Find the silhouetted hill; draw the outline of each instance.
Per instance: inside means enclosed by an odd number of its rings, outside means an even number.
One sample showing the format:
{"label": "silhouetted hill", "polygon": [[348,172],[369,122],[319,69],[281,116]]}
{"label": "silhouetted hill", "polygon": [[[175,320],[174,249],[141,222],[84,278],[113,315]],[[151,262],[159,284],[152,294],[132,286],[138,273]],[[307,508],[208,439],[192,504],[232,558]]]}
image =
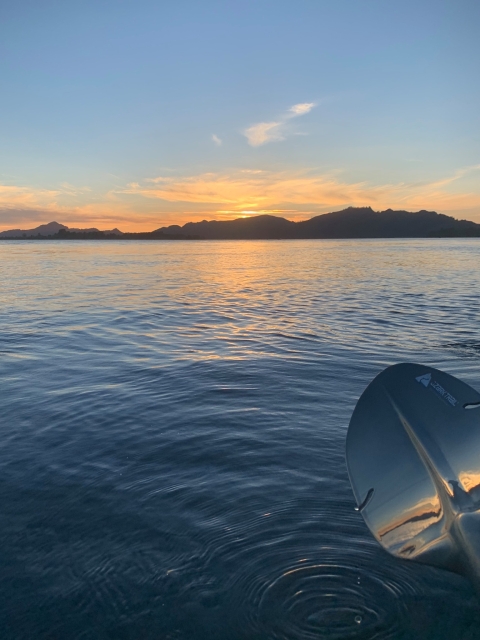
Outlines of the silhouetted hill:
{"label": "silhouetted hill", "polygon": [[242,218],[226,221],[204,221],[196,223],[188,223],[181,227],[177,225],[173,225],[169,227],[158,229],[158,231],[168,234],[172,233],[184,235],[196,236],[200,238],[209,239],[286,239],[295,237],[296,223],[287,220],[283,218],[269,215],[261,215],[250,218]]}
{"label": "silhouetted hill", "polygon": [[46,237],[55,237],[64,234],[103,234],[115,236],[122,235],[122,232],[117,229],[101,231],[95,228],[82,229],[74,228],[70,228],[54,221],[49,223],[41,225],[33,229],[28,229],[24,230],[20,229],[16,229],[0,232],[0,238],[19,238]]}
{"label": "silhouetted hill", "polygon": [[308,220],[296,223],[275,216],[263,215],[227,221],[204,221],[197,223],[187,223],[182,227],[175,225],[156,230],[165,234],[175,233],[175,235],[196,236],[203,239],[271,239],[370,238],[417,238],[437,236],[480,236],[480,225],[469,221],[459,221],[452,217],[429,211],[412,212],[387,210],[380,212],[373,211],[370,207],[364,208],[355,208],[351,207],[344,210],[320,215]]}
{"label": "silhouetted hill", "polygon": [[236,239],[246,240],[253,239],[299,239],[396,238],[453,237],[480,237],[480,225],[470,221],[461,220],[431,211],[412,212],[388,210],[377,212],[368,207],[364,208],[355,208],[351,207],[344,210],[320,215],[305,221],[295,223],[278,216],[262,215],[226,221],[206,221],[163,227],[152,232],[122,233],[117,229],[102,231],[95,228],[85,229],[75,229],[53,222],[28,230],[8,230],[0,233],[0,239],[37,239],[108,240],[113,239],[130,240],[134,239],[157,240]]}
{"label": "silhouetted hill", "polygon": [[317,216],[309,220],[297,223],[298,237],[313,238],[372,238],[431,237],[448,228],[454,228],[461,236],[464,232],[475,230],[480,236],[480,225],[467,221],[460,221],[446,215],[424,210],[418,212],[396,211],[389,209],[385,211],[377,212],[369,208],[350,208],[337,212]]}
{"label": "silhouetted hill", "polygon": [[53,235],[57,233],[63,229],[68,229],[65,225],[60,224],[56,222],[51,222],[47,224],[43,224],[33,229],[21,230],[23,229],[16,229],[0,232],[0,237],[8,238],[19,237],[27,237],[40,235],[41,236],[46,236]]}

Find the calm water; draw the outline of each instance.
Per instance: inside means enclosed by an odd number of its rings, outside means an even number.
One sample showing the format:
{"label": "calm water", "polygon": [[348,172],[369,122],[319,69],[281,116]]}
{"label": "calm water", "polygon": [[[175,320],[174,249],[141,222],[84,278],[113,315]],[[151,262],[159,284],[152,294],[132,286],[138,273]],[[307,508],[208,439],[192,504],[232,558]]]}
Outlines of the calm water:
{"label": "calm water", "polygon": [[446,240],[414,241],[155,242],[10,242],[1,244],[0,336],[1,418],[0,461],[0,634],[2,639],[235,640],[480,639],[480,604],[467,582],[450,573],[390,558],[372,539],[355,507],[344,461],[344,443],[349,417],[362,390],[383,367],[401,361],[417,361],[442,368],[480,389],[480,241]]}

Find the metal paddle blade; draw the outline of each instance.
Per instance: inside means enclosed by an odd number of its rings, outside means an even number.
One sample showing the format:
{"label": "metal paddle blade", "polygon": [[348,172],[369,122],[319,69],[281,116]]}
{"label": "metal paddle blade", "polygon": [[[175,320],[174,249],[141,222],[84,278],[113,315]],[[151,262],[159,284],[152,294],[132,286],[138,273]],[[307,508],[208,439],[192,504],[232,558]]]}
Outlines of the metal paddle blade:
{"label": "metal paddle blade", "polygon": [[422,365],[406,363],[389,367],[376,377],[361,396],[351,418],[346,441],[346,459],[350,479],[357,505],[369,529],[380,544],[392,555],[444,568],[469,576],[478,586],[480,582],[480,394],[468,385],[441,371]]}

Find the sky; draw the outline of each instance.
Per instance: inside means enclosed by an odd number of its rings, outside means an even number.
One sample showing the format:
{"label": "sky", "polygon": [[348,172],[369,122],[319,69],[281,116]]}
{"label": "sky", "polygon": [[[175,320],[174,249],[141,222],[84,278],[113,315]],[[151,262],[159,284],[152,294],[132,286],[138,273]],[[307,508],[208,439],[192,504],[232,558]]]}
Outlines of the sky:
{"label": "sky", "polygon": [[476,0],[201,0],[0,0],[0,229],[29,228],[54,220],[70,226],[140,231],[205,219],[228,219],[267,213],[297,220],[351,206],[370,206],[374,209],[432,210],[480,222],[480,2]]}

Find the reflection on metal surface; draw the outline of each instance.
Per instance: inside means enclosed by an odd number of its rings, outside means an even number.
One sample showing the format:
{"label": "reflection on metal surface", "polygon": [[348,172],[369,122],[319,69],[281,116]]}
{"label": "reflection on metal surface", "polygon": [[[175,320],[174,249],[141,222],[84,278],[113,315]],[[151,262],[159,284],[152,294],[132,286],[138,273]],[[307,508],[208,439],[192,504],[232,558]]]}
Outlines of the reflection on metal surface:
{"label": "reflection on metal surface", "polygon": [[467,406],[480,406],[480,394],[464,383],[441,371],[415,364],[402,364],[387,368],[369,386],[358,401],[349,426],[346,448],[347,462],[351,482],[357,503],[363,500],[361,511],[366,523],[379,543],[393,555],[453,570],[470,577],[479,587],[480,583],[480,412],[464,411]]}
{"label": "reflection on metal surface", "polygon": [[480,488],[480,472],[472,470],[467,471],[459,473],[459,479],[461,484],[463,488],[466,492],[470,492],[475,489]]}

